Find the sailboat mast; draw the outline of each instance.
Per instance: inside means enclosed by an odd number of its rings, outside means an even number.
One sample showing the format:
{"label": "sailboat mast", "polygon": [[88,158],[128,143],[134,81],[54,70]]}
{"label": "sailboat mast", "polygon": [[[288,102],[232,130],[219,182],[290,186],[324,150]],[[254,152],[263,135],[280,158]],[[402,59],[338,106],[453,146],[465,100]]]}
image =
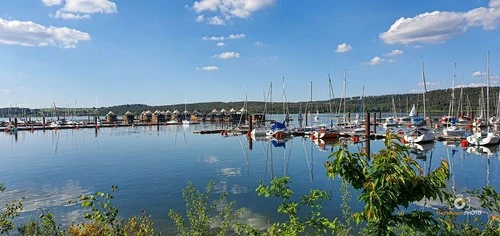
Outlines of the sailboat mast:
{"label": "sailboat mast", "polygon": [[455,88],[456,74],[456,63],[454,63],[454,72],[452,88],[451,99],[451,109],[450,116],[453,116],[454,112],[454,101],[455,97],[454,92]]}
{"label": "sailboat mast", "polygon": [[458,116],[462,116],[463,110],[463,86],[464,88],[463,75],[462,78],[462,84],[460,90],[459,101],[458,112]]}
{"label": "sailboat mast", "polygon": [[365,105],[364,102],[364,95],[365,91],[364,86],[363,84],[362,90],[361,105],[362,107],[360,117],[364,114]]}
{"label": "sailboat mast", "polygon": [[269,93],[270,109],[270,114],[274,113],[273,112],[273,108],[272,97],[272,81],[270,84]]}
{"label": "sailboat mast", "polygon": [[488,129],[489,129],[489,96],[490,78],[490,51],[488,51],[487,58],[487,79],[486,77],[487,81],[486,96],[486,121]]}
{"label": "sailboat mast", "polygon": [[[307,128],[308,124],[308,117],[311,113],[312,112],[308,112],[308,105],[306,102],[306,109],[305,111],[306,115],[305,113],[306,119],[305,125]],[[312,107],[312,80],[310,83],[310,103]]]}
{"label": "sailboat mast", "polygon": [[426,90],[427,92],[426,85],[425,76],[424,67],[424,63],[423,58],[421,59],[422,71],[423,88],[423,112],[424,116],[423,118],[425,121],[426,117]]}
{"label": "sailboat mast", "polygon": [[329,88],[329,107],[330,119],[332,119],[332,108],[333,110],[332,103],[332,99],[333,93],[332,95],[332,91],[331,87],[332,88],[330,75],[328,72]]}
{"label": "sailboat mast", "polygon": [[343,90],[343,110],[344,122],[345,124],[347,120],[346,119],[346,75],[347,77],[346,73],[346,69],[344,69],[344,73]]}

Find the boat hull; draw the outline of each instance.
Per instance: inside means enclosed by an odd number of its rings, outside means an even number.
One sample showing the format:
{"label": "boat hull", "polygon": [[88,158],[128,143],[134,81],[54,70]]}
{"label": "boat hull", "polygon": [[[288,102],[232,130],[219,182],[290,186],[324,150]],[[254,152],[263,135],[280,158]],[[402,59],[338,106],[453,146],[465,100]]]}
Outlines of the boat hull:
{"label": "boat hull", "polygon": [[485,134],[483,133],[476,133],[468,137],[467,136],[467,141],[470,145],[475,146],[479,146],[494,145],[499,143],[500,141],[500,136],[497,135],[497,134],[490,132],[489,132]]}

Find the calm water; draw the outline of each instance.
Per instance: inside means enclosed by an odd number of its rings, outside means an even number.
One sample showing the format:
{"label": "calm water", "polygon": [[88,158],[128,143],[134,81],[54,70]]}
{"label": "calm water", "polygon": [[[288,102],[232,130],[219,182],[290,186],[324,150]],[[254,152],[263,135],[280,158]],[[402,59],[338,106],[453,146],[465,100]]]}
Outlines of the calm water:
{"label": "calm water", "polygon": [[[17,136],[0,133],[0,182],[6,183],[7,191],[1,194],[0,202],[25,197],[23,201],[25,208],[24,218],[39,215],[38,209],[49,209],[58,214],[60,223],[65,224],[81,219],[83,210],[77,205],[68,204],[68,200],[75,199],[81,194],[88,194],[99,190],[108,191],[111,185],[119,186],[114,202],[124,218],[145,210],[152,215],[157,226],[168,230],[172,223],[168,217],[169,209],[183,210],[182,190],[190,180],[199,188],[204,188],[209,180],[215,181],[217,192],[226,191],[230,193],[230,200],[235,200],[238,206],[249,209],[245,219],[258,227],[265,227],[265,221],[281,219],[276,213],[278,202],[257,196],[255,190],[260,180],[267,182],[274,176],[292,175],[292,188],[299,194],[305,194],[311,187],[332,191],[333,199],[325,204],[324,213],[331,217],[341,216],[339,181],[327,180],[323,164],[330,152],[337,149],[330,144],[318,145],[307,138],[297,137],[278,144],[267,141],[253,141],[251,146],[246,136],[194,135],[193,130],[213,129],[214,125],[201,124],[188,126],[165,126],[155,127],[103,128],[97,131],[93,129],[23,132],[19,132]],[[498,146],[490,149],[491,155],[473,153],[478,150],[467,150],[440,142],[421,147],[426,150],[426,160],[418,160],[423,167],[433,169],[443,158],[450,161],[453,175],[449,183],[450,189],[454,186],[458,194],[468,189],[479,188],[488,184],[500,190]],[[382,147],[383,141],[371,141],[371,151],[376,151]],[[349,150],[356,151],[362,148],[364,144],[349,144]],[[352,202],[355,210],[361,208],[354,196]],[[417,203],[412,207],[420,207],[421,203]]]}

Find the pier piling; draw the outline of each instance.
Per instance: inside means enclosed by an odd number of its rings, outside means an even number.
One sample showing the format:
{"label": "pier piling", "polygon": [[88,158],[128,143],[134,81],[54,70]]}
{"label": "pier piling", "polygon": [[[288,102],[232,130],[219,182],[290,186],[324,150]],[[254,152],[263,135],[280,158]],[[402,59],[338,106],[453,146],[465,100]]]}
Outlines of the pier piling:
{"label": "pier piling", "polygon": [[374,121],[373,126],[373,133],[376,134],[377,120],[376,112],[375,114],[374,112],[373,123]]}
{"label": "pier piling", "polygon": [[366,113],[365,122],[365,132],[366,138],[369,138],[370,134],[370,113]]}
{"label": "pier piling", "polygon": [[253,118],[250,114],[247,118],[249,125],[249,129],[247,135],[247,137],[251,139],[251,137],[250,136],[253,129]]}

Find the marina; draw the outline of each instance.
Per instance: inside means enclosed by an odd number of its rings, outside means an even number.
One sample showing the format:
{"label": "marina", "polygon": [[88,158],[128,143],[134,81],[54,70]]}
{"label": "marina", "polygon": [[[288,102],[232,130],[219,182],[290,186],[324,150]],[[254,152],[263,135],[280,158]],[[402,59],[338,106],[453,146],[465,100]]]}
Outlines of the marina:
{"label": "marina", "polygon": [[[75,204],[67,204],[68,200],[73,199],[79,195],[107,189],[112,185],[119,186],[114,202],[120,210],[120,217],[128,217],[144,210],[151,214],[157,228],[163,232],[173,231],[173,224],[167,217],[169,209],[183,210],[182,190],[190,180],[199,188],[204,188],[208,180],[214,180],[217,193],[229,191],[229,199],[236,201],[239,207],[245,207],[248,212],[242,220],[264,229],[267,222],[282,219],[276,212],[274,202],[258,196],[254,191],[260,180],[269,181],[275,176],[292,176],[292,188],[299,193],[304,193],[311,188],[329,189],[333,194],[333,199],[324,203],[324,214],[329,217],[341,217],[339,189],[339,182],[328,180],[323,164],[331,152],[343,146],[354,152],[370,148],[372,153],[378,151],[383,145],[383,140],[355,139],[353,135],[347,132],[337,139],[313,140],[308,136],[293,136],[282,139],[249,137],[245,134],[230,133],[221,136],[222,131],[227,130],[227,124],[203,123],[188,125],[165,125],[105,126],[101,128],[37,130],[33,132],[0,133],[0,169],[2,180],[8,188],[4,194],[6,201],[23,195],[26,209],[21,219],[39,214],[37,209],[48,209],[57,213],[59,222],[66,224],[82,218],[83,210]],[[426,169],[439,164],[440,159],[445,159],[453,164],[453,174],[448,183],[450,188],[460,193],[487,185],[500,189],[500,162],[498,145],[486,147],[464,147],[458,142],[435,142],[411,145],[410,154]],[[436,201],[425,205],[413,204],[407,209],[420,208],[432,211],[440,205]],[[385,137],[386,130],[379,125],[377,138]],[[354,210],[362,207],[354,196],[351,202]],[[328,119],[328,114],[320,114],[320,119]]]}

